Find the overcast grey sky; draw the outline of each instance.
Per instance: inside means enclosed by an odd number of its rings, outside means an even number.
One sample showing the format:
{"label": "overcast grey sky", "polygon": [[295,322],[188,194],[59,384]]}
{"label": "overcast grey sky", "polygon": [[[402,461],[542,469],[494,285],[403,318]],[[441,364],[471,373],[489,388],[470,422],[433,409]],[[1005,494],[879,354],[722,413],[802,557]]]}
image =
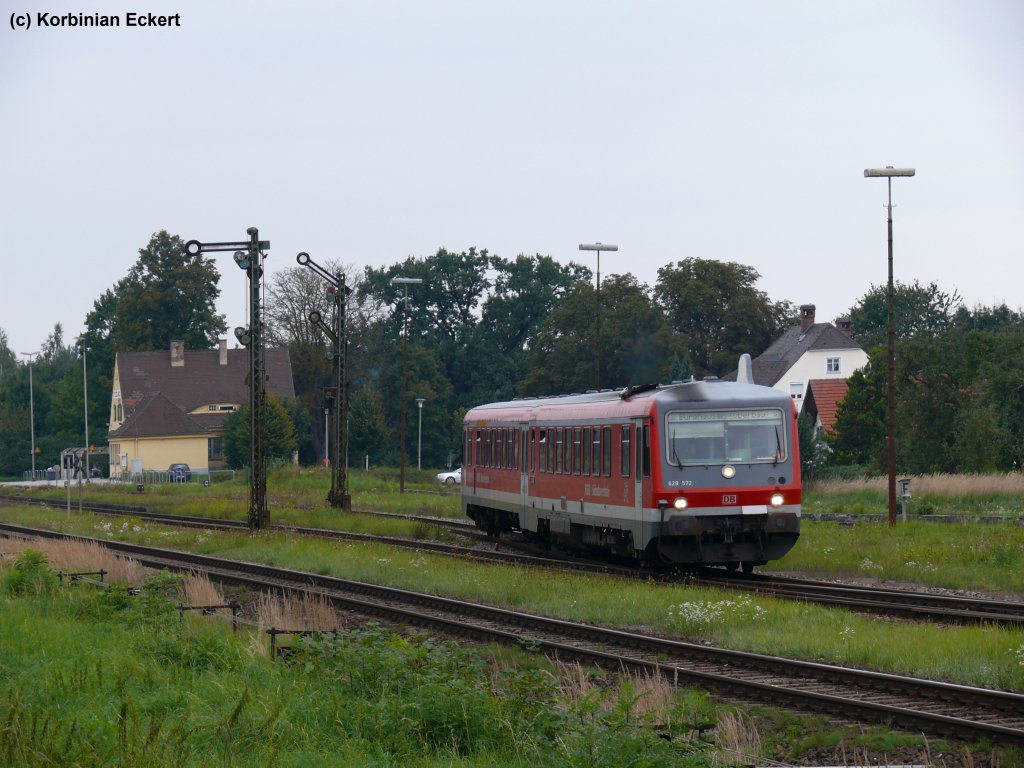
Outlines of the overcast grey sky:
{"label": "overcast grey sky", "polygon": [[[363,267],[477,245],[506,257],[538,253],[594,266],[593,255],[577,252],[580,242],[616,243],[620,251],[602,256],[602,275],[628,271],[652,285],[659,267],[689,256],[739,262],[761,273],[759,285],[772,299],[817,304],[819,321],[835,319],[886,277],[885,179],[864,179],[867,166],[914,166],[918,176],[894,182],[896,278],[936,283],[972,304],[1024,304],[1024,3],[1014,0],[705,1],[311,2],[176,0],[132,5],[7,0],[0,36],[0,144],[5,152],[0,174],[0,323],[14,352],[36,351],[58,321],[71,343],[96,299],[125,275],[154,231],[165,229],[188,240],[243,240],[250,225],[271,241],[269,271],[294,266],[298,251]],[[15,14],[118,14],[121,28],[12,28]],[[245,277],[223,254],[220,307],[231,327],[244,322]],[[128,10],[180,16],[180,28],[126,28]]]}

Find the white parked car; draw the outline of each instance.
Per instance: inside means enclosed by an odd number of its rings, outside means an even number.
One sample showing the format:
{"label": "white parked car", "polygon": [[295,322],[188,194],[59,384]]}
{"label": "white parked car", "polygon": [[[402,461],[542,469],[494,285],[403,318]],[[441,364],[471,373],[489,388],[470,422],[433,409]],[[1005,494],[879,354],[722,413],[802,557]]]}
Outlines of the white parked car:
{"label": "white parked car", "polygon": [[462,472],[462,468],[458,468],[452,471],[439,473],[436,477],[439,482],[449,486],[453,486],[457,484],[461,484]]}

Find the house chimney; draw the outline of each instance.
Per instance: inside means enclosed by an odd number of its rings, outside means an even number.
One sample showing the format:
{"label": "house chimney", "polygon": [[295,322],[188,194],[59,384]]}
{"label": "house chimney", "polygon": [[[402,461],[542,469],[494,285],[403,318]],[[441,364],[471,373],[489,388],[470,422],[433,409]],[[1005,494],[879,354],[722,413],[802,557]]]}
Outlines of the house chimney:
{"label": "house chimney", "polygon": [[183,341],[171,341],[171,346],[170,350],[171,354],[171,367],[185,367],[185,349]]}
{"label": "house chimney", "polygon": [[848,337],[852,337],[852,319],[848,316],[842,316],[836,320],[836,326],[839,331]]}
{"label": "house chimney", "polygon": [[228,361],[227,358],[227,339],[219,339],[219,364],[222,366],[226,366]]}
{"label": "house chimney", "polygon": [[800,306],[800,324],[801,334],[806,333],[815,323],[815,313],[816,307],[812,304],[809,304]]}

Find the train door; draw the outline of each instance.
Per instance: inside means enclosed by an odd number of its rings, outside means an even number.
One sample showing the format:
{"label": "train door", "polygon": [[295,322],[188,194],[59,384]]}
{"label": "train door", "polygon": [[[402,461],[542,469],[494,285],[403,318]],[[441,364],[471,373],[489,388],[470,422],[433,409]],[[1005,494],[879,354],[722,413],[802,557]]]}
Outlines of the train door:
{"label": "train door", "polygon": [[520,448],[519,455],[520,483],[520,509],[528,506],[530,487],[535,469],[534,447],[535,431],[527,425],[522,425],[519,431],[519,440]]}
{"label": "train door", "polygon": [[649,425],[637,419],[634,423],[634,501],[637,519],[643,519],[645,485],[649,488],[650,482],[650,429]]}
{"label": "train door", "polygon": [[632,442],[634,447],[633,458],[633,470],[634,486],[633,490],[634,506],[637,513],[637,519],[642,519],[643,503],[641,461],[642,423],[638,421],[634,423],[634,434]]}

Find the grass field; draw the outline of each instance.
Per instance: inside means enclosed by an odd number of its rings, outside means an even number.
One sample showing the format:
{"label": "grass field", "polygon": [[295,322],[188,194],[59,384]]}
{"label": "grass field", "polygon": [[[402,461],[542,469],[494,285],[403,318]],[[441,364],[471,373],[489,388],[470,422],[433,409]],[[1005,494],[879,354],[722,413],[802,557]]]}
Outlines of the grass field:
{"label": "grass field", "polygon": [[[44,523],[96,537],[124,539],[280,564],[301,569],[497,603],[575,620],[605,623],[738,648],[904,672],[986,686],[1024,690],[1024,632],[987,627],[949,628],[882,621],[842,611],[764,599],[739,598],[727,592],[583,576],[547,575],[543,571],[465,562],[381,546],[328,543],[269,533],[226,535],[169,529],[132,520],[118,520],[38,508],[0,508],[0,518],[35,525]],[[1011,524],[948,524],[912,521],[892,529],[883,524],[806,523],[798,547],[774,567],[817,575],[866,578],[1023,595],[1024,528]],[[387,741],[383,751],[372,752],[316,734],[315,743],[358,764],[483,765],[512,764],[593,765],[574,750],[594,747],[592,736],[568,739],[555,762],[537,758],[538,745],[505,740],[488,752],[474,735],[471,748],[419,744],[412,752],[407,729],[401,744]],[[273,521],[403,535],[432,535],[422,524],[341,513],[323,506],[330,477],[323,470],[286,470],[272,475],[269,494]],[[150,509],[244,519],[247,489],[244,481],[214,485],[150,487],[142,494],[90,485],[86,499],[145,504]],[[240,675],[254,685],[240,689],[238,681],[220,680],[223,696],[198,720],[168,720],[165,709],[157,733],[222,733],[244,720],[250,726],[285,706],[255,686],[265,673],[246,669]],[[353,473],[351,481],[355,508],[382,508],[398,512],[458,517],[458,498],[435,493],[397,493],[396,478]],[[852,736],[821,726],[781,726],[786,746],[768,737],[761,722],[762,754],[782,755],[821,741],[853,748]],[[112,722],[126,722],[122,745],[140,751],[154,726],[147,696],[129,699],[123,714],[114,713]],[[884,481],[881,490],[870,487],[809,489],[808,502],[844,506],[854,494],[866,505],[885,504]],[[617,709],[638,725],[649,702],[630,709],[638,681],[625,681],[626,688],[602,689],[600,712]],[[984,514],[993,502],[968,483],[955,488],[960,501],[943,500],[952,507]],[[707,703],[682,703],[669,696],[681,719],[705,717],[721,720],[721,733],[733,714],[709,711]],[[205,742],[194,752],[219,756],[214,764],[246,764],[261,751],[224,753],[225,746]],[[584,696],[568,693],[563,680],[555,687],[561,713],[575,702],[593,708],[596,687]],[[272,764],[297,765],[314,755],[299,752],[287,737]],[[756,751],[757,725],[732,726],[734,738]],[[666,764],[704,764],[708,756],[700,748],[681,762],[678,750]],[[298,683],[268,677],[268,691],[290,690],[301,699]],[[611,727],[593,713],[571,717],[603,732]],[[430,475],[411,479],[407,487],[437,491]],[[629,750],[650,736],[617,730]],[[262,736],[251,731],[243,742],[268,746]],[[6,612],[28,632],[30,619]],[[197,765],[194,755],[186,760],[156,764]],[[179,692],[174,701],[189,701],[198,694]],[[999,765],[1013,765],[1016,756],[1006,753]],[[14,702],[28,698],[26,688],[15,691]],[[9,641],[0,633],[0,654],[6,653]],[[972,756],[963,765],[985,765]],[[473,661],[492,669],[497,661]],[[229,654],[233,674],[239,658]],[[663,708],[654,720],[671,717]],[[166,760],[180,750],[164,751]]]}

